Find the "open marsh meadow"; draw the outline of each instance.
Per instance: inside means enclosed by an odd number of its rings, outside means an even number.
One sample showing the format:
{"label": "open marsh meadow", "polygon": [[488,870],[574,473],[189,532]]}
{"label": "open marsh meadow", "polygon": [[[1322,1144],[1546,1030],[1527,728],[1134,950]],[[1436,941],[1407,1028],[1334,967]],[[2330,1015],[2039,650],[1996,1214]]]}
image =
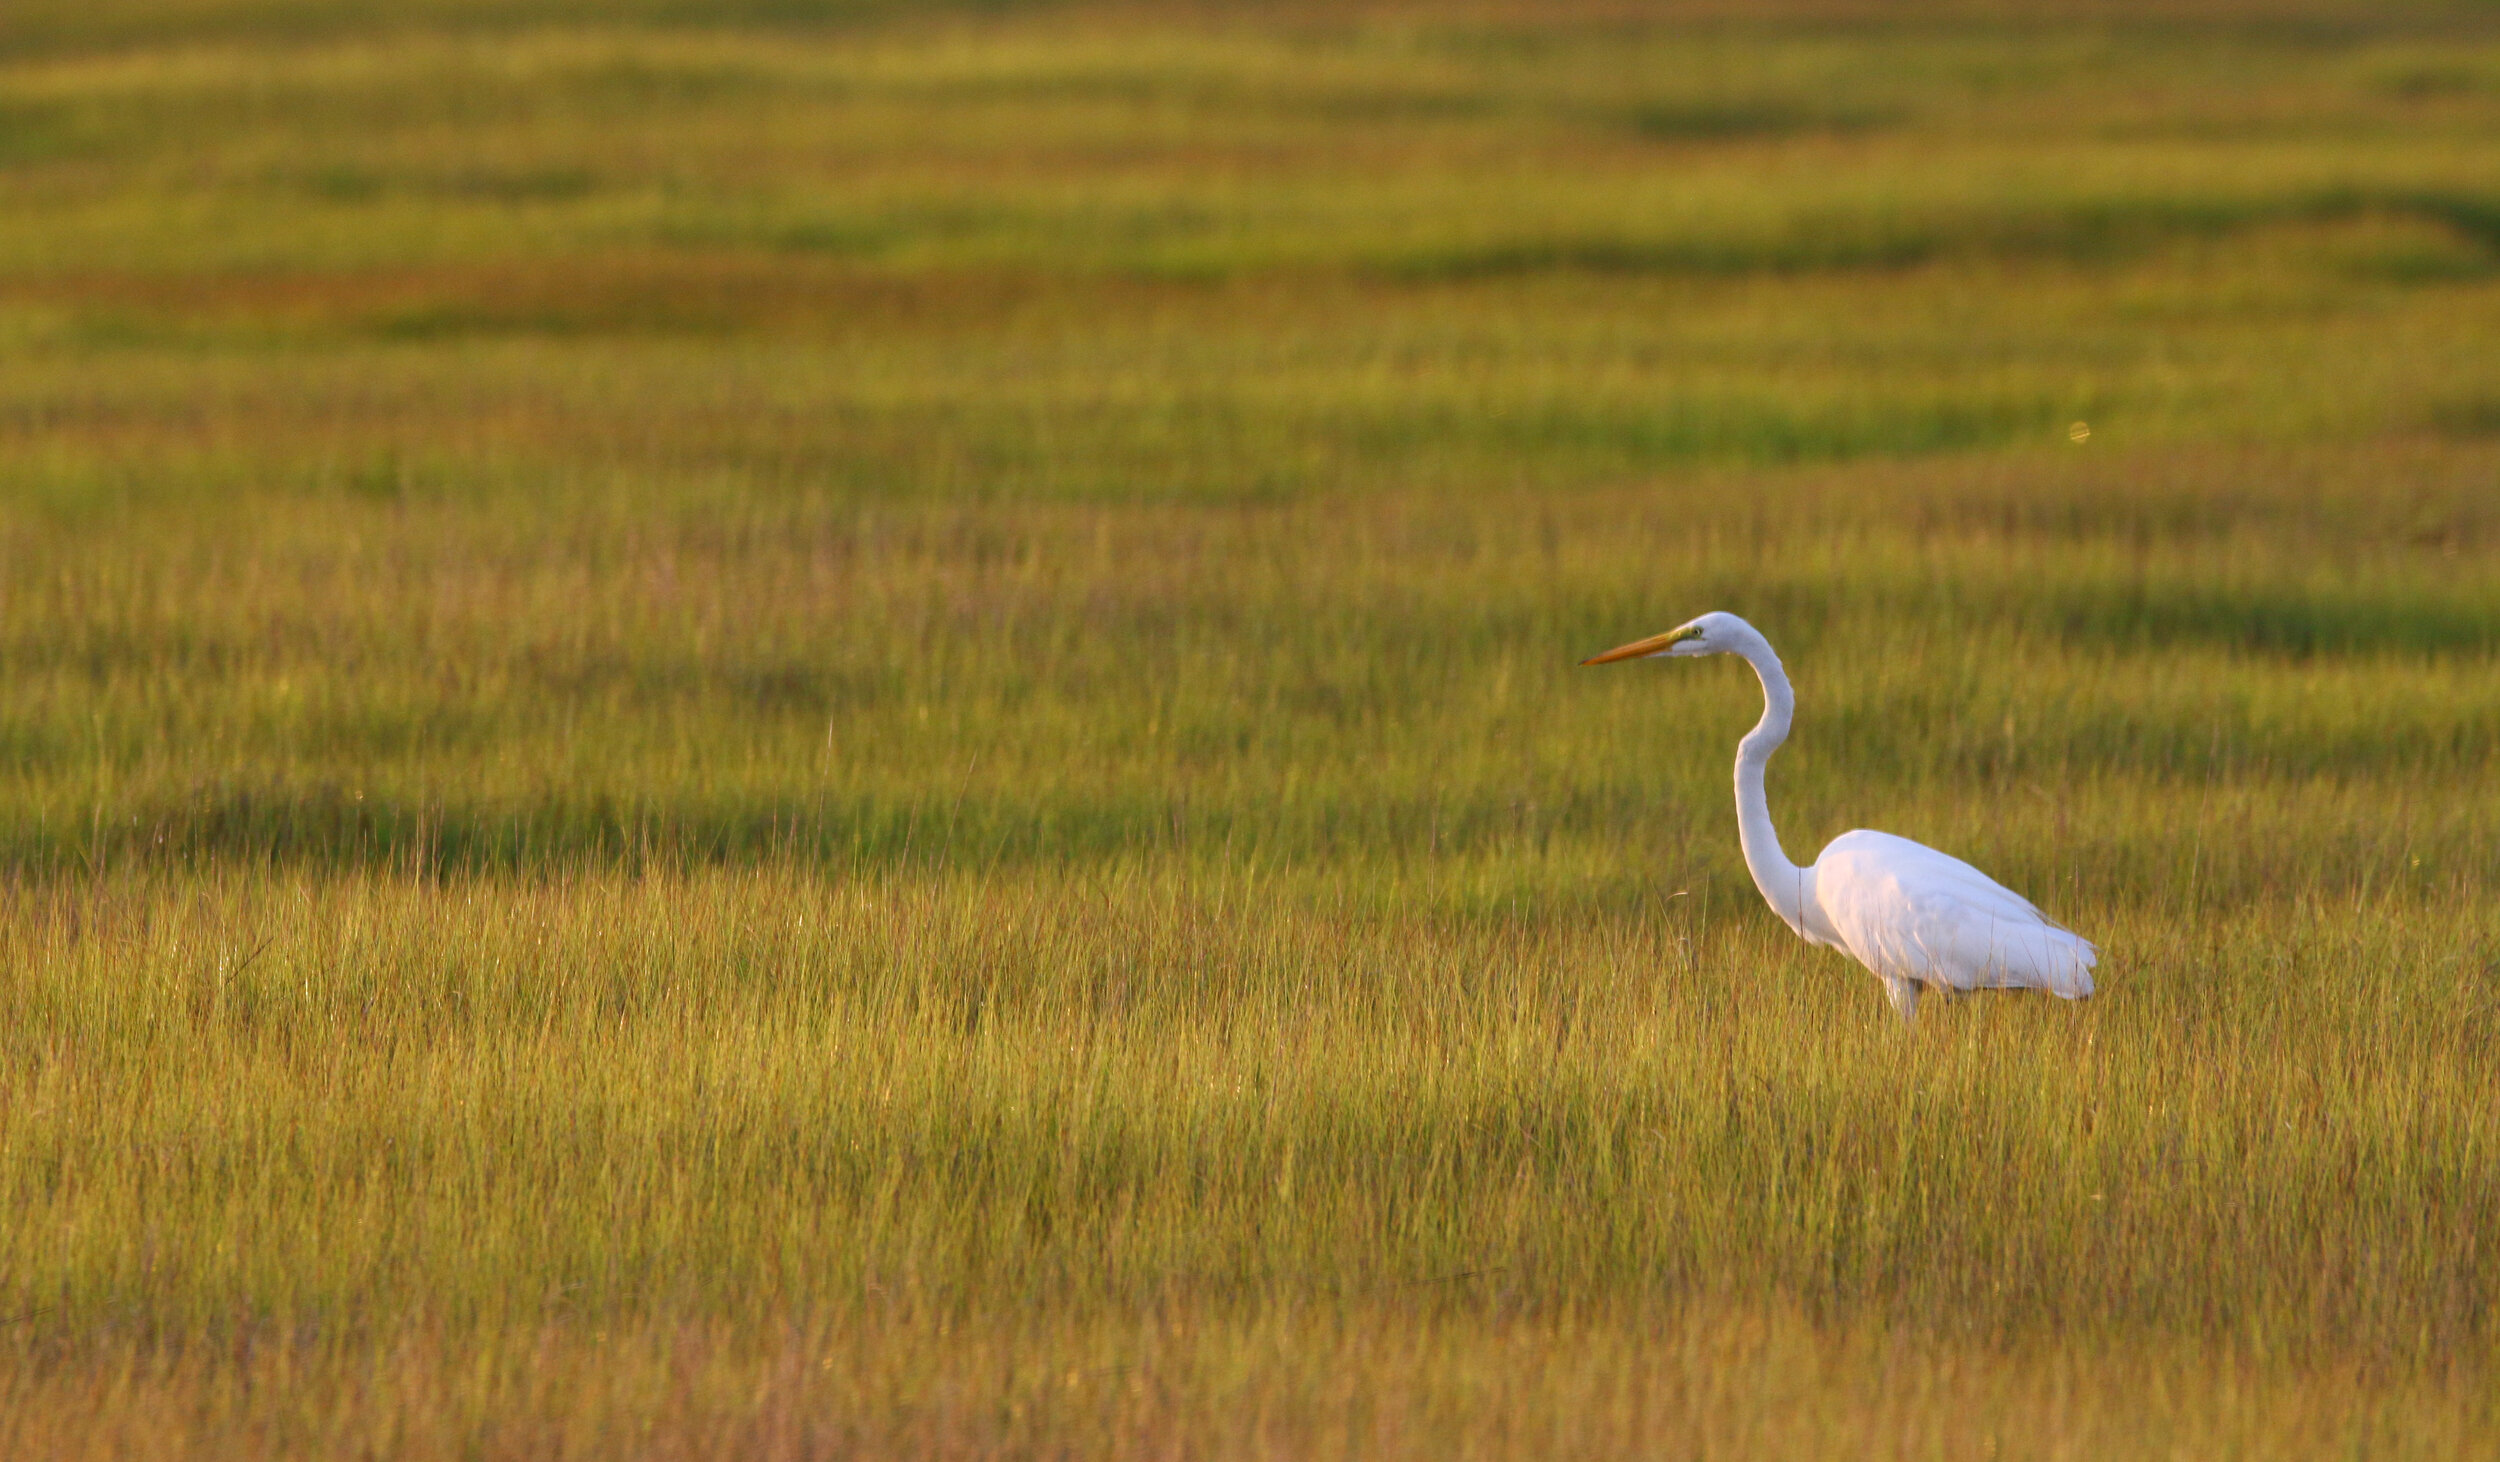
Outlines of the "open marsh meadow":
{"label": "open marsh meadow", "polygon": [[[0,1455],[29,1457],[2500,1457],[2500,13],[2483,4],[933,6],[814,0],[426,0],[373,12],[304,0],[9,0],[0,52]],[[1799,730],[1769,779],[1790,854],[1872,825],[1961,853],[2102,943],[2099,998],[1937,1000],[1905,1030],[1865,971],[1779,926],[1738,860],[1727,767],[1760,699],[1733,661],[1574,670],[1578,657],[1719,607],[1763,626],[1799,682]]]}

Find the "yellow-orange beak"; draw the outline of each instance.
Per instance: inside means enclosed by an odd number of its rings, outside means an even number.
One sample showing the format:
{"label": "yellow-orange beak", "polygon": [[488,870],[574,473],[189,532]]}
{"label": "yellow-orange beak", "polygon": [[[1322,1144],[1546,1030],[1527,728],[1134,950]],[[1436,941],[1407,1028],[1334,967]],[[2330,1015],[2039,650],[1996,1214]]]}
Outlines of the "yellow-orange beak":
{"label": "yellow-orange beak", "polygon": [[1678,629],[1626,644],[1580,661],[1582,666],[1603,664],[1657,654],[1686,639],[1693,637],[1700,632],[1689,625]]}

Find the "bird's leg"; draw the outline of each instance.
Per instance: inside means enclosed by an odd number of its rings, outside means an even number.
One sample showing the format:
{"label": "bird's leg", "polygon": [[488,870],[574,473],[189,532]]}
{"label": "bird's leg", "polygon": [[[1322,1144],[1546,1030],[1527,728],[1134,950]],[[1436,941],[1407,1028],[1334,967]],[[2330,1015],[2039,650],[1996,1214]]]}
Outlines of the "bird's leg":
{"label": "bird's leg", "polygon": [[1888,999],[1906,1026],[1915,1021],[1920,990],[1917,982],[1905,979],[1886,979],[1884,983]]}

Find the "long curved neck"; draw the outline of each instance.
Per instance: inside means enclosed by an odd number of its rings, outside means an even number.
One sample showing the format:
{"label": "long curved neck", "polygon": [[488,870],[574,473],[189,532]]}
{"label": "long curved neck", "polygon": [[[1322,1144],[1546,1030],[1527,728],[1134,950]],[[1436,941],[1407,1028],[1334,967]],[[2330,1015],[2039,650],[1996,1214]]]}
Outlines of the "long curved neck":
{"label": "long curved neck", "polygon": [[1739,744],[1734,776],[1742,852],[1755,884],[1776,913],[1793,928],[1803,934],[1807,874],[1786,857],[1771,821],[1765,786],[1765,770],[1770,756],[1787,739],[1793,718],[1794,698],[1791,685],[1776,655],[1765,641],[1738,651],[1758,672],[1766,703],[1760,720]]}

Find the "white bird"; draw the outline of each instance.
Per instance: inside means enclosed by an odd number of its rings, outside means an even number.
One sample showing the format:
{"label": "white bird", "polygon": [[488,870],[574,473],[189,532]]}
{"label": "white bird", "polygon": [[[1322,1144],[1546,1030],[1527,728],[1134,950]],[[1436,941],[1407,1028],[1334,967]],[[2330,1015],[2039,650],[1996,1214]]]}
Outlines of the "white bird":
{"label": "white bird", "polygon": [[2032,904],[1959,859],[1895,835],[1856,829],[1833,839],[1812,867],[1799,868],[1786,858],[1770,819],[1764,779],[1767,760],[1789,735],[1795,702],[1789,680],[1767,639],[1744,619],[1714,611],[1673,630],[1591,656],[1584,666],[1647,657],[1735,654],[1748,661],[1760,677],[1766,705],[1762,717],[1739,744],[1734,776],[1742,853],[1757,887],[1778,916],[1811,944],[1840,948],[1878,976],[1904,1022],[1914,1019],[1921,986],[1955,994],[1980,988],[2034,988],[2072,1000],[2093,994],[2094,944],[2050,921]]}

